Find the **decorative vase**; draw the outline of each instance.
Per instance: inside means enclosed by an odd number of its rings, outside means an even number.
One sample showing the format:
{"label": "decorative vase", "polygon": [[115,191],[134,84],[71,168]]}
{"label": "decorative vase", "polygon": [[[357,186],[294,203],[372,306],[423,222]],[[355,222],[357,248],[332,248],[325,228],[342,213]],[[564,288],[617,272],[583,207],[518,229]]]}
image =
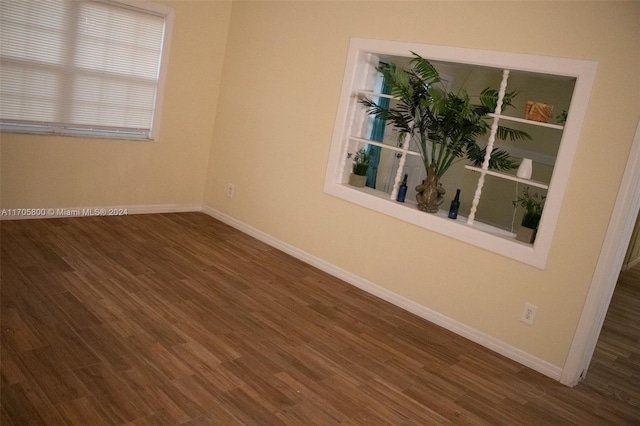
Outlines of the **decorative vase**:
{"label": "decorative vase", "polygon": [[535,229],[529,228],[522,226],[520,226],[517,232],[516,236],[516,240],[526,243],[531,244],[534,242],[537,230]]}
{"label": "decorative vase", "polygon": [[527,158],[524,158],[521,163],[517,171],[517,177],[523,178],[526,179],[530,179],[532,175],[532,160]]}
{"label": "decorative vase", "polygon": [[427,177],[423,181],[421,185],[416,186],[415,190],[417,191],[416,197],[418,204],[418,209],[430,213],[437,213],[441,204],[443,203],[444,199],[445,190],[439,182],[439,178],[435,172],[435,165],[430,165],[427,170]]}
{"label": "decorative vase", "polygon": [[365,175],[358,175],[351,173],[349,177],[349,184],[352,186],[357,187],[361,187],[359,188],[365,187],[367,176]]}

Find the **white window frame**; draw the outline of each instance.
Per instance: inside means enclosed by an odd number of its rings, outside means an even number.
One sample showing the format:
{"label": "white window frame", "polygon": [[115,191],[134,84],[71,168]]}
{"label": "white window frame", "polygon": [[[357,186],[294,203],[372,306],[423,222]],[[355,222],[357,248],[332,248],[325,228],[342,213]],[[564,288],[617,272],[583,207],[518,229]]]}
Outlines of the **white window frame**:
{"label": "white window frame", "polygon": [[115,7],[128,8],[163,17],[164,21],[164,28],[157,84],[151,128],[147,131],[139,131],[125,128],[92,126],[75,126],[65,123],[44,122],[40,123],[23,123],[15,121],[0,121],[0,131],[14,133],[25,133],[46,135],[73,136],[108,139],[147,141],[158,141],[160,137],[160,132],[164,99],[169,60],[170,50],[175,14],[172,8],[152,2],[136,0],[87,0],[87,1],[111,5]]}
{"label": "white window frame", "polygon": [[[329,194],[429,230],[434,231],[544,270],[546,264],[586,112],[595,75],[597,63],[593,61],[461,48],[411,43],[353,38],[350,44],[325,179],[324,191]],[[411,51],[429,60],[489,67],[490,68],[570,77],[574,77],[576,81],[570,106],[547,195],[543,214],[534,244],[526,244],[515,240],[515,234],[478,222],[471,224],[465,222],[448,219],[446,212],[431,214],[420,211],[413,206],[398,203],[371,188],[355,188],[346,183],[345,163],[350,145],[350,125],[358,105],[358,91],[364,90],[367,78],[377,65],[379,56],[411,56]]]}

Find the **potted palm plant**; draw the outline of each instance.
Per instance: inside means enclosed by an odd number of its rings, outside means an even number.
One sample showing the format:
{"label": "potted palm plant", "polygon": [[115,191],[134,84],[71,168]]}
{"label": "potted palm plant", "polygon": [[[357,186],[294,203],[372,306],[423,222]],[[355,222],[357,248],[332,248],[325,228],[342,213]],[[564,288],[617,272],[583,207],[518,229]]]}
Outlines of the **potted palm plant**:
{"label": "potted palm plant", "polygon": [[367,175],[368,168],[371,160],[371,156],[365,149],[361,149],[353,153],[349,153],[348,158],[354,157],[353,158],[352,172],[349,177],[349,184],[356,187],[364,187],[366,183]]}
{"label": "potted palm plant", "polygon": [[538,193],[530,194],[528,186],[524,188],[523,195],[518,197],[514,204],[523,207],[524,213],[520,226],[516,235],[516,240],[531,244],[534,242],[538,226],[541,218],[542,212],[544,206],[545,196],[540,196]]}
{"label": "potted palm plant", "polygon": [[[457,93],[445,91],[439,73],[429,61],[414,53],[410,69],[406,70],[393,64],[378,68],[397,101],[396,107],[383,108],[367,97],[360,100],[368,109],[369,114],[377,117],[393,125],[398,131],[399,145],[408,136],[420,153],[427,176],[422,185],[416,187],[419,210],[436,213],[444,192],[439,181],[455,161],[461,158],[468,158],[474,166],[481,166],[487,150],[477,143],[478,138],[490,131],[490,126],[486,121],[489,114],[495,111],[498,97],[498,91],[490,88],[483,90],[479,97],[479,104],[473,104],[464,88]],[[508,170],[517,167],[507,152],[494,148],[491,154],[489,168],[500,170]],[[531,139],[527,133],[519,130],[498,126],[497,138],[510,140]],[[512,91],[505,94],[503,100],[503,110],[512,104],[513,98],[517,95],[517,91]]]}

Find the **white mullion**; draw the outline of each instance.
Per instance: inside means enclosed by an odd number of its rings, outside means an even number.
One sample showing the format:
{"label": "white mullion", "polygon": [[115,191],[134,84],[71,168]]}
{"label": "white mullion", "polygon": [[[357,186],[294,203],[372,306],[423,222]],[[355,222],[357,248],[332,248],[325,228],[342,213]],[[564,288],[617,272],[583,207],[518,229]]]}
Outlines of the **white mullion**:
{"label": "white mullion", "polygon": [[408,149],[411,139],[411,134],[406,134],[403,142],[402,151],[401,149],[402,154],[398,165],[398,169],[394,181],[394,185],[390,197],[391,200],[396,200],[401,180],[402,180],[404,172],[404,168],[409,151]]}
{"label": "white mullion", "polygon": [[[342,183],[344,181],[344,177],[347,160],[348,153],[350,148],[349,138],[347,137],[342,145],[342,148],[340,161],[340,165],[336,179],[338,183]],[[348,121],[348,129],[347,134],[350,134],[354,126],[355,118],[357,107],[357,97],[355,96],[351,99],[351,104],[349,108],[350,114]]]}
{"label": "white mullion", "polygon": [[496,108],[494,112],[497,116],[494,116],[483,162],[477,186],[472,203],[471,209],[466,224],[473,225],[478,204],[479,203],[486,175],[485,171],[488,170],[492,152],[497,132],[499,120],[500,120],[499,114],[501,113],[503,101],[506,90],[509,74],[509,70],[504,69],[503,72],[502,79],[499,90]]}
{"label": "white mullion", "polygon": [[[359,92],[366,89],[352,89],[352,93],[350,101],[348,123],[345,135],[353,135],[355,128],[359,129],[358,134],[361,134],[366,114],[363,112],[358,115]],[[367,52],[364,58],[358,61],[360,66],[362,67],[360,79],[354,81],[362,81],[366,87],[371,80],[371,65],[377,56]],[[343,143],[340,162],[340,166],[338,170],[337,183],[343,183],[345,171],[347,164],[347,159],[349,151],[352,146],[351,141],[353,137],[346,136]],[[355,146],[362,141],[356,141]]]}

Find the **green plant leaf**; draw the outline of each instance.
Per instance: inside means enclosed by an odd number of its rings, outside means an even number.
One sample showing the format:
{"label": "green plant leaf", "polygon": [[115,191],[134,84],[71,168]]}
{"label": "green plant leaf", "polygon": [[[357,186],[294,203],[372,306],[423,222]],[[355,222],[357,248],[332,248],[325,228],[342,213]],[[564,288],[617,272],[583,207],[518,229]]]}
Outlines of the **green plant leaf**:
{"label": "green plant leaf", "polygon": [[414,55],[414,57],[411,62],[416,74],[428,85],[441,81],[440,75],[433,65],[430,62],[414,52],[410,52]]}
{"label": "green plant leaf", "polygon": [[[479,98],[481,103],[480,107],[484,114],[490,113],[494,113],[497,107],[497,105],[499,94],[498,90],[487,87],[481,93]],[[501,112],[504,112],[507,107],[513,107],[512,101],[519,93],[518,89],[513,91],[505,93],[503,97]]]}
{"label": "green plant leaf", "polygon": [[541,196],[537,193],[532,194],[529,192],[530,188],[529,187],[525,187],[522,195],[518,197],[515,203],[520,205],[524,208],[524,213],[521,224],[526,227],[536,230],[539,224],[544,206],[545,196]]}
{"label": "green plant leaf", "polygon": [[[510,154],[506,151],[495,148],[492,151],[491,157],[489,163],[489,168],[492,169],[502,171],[515,169],[518,165],[511,159]],[[486,148],[480,148],[479,146],[475,145],[468,150],[468,157],[474,166],[478,167],[482,167],[486,153]]]}
{"label": "green plant leaf", "polygon": [[[382,108],[370,99],[359,100],[368,108],[368,113],[383,120],[397,128],[399,141],[409,136],[422,156],[422,161],[426,169],[433,164],[438,176],[442,177],[456,159],[466,157],[478,166],[482,164],[486,148],[481,148],[476,141],[491,130],[487,121],[488,115],[496,110],[498,95],[497,89],[487,88],[480,93],[480,104],[472,104],[469,96],[463,88],[456,94],[445,91],[442,87],[433,85],[442,81],[434,66],[427,60],[412,52],[411,68],[406,70],[393,64],[378,67],[396,100],[395,105],[388,109]],[[514,169],[517,165],[510,159],[508,152],[494,149],[488,166],[493,169],[504,170]],[[497,137],[501,139],[518,140],[531,138],[526,132],[499,125]],[[512,100],[519,93],[515,90],[505,94],[503,98],[503,109],[512,105]]]}
{"label": "green plant leaf", "polygon": [[525,140],[532,140],[531,136],[526,132],[521,130],[511,128],[502,126],[498,126],[496,135],[497,139],[514,141]]}

